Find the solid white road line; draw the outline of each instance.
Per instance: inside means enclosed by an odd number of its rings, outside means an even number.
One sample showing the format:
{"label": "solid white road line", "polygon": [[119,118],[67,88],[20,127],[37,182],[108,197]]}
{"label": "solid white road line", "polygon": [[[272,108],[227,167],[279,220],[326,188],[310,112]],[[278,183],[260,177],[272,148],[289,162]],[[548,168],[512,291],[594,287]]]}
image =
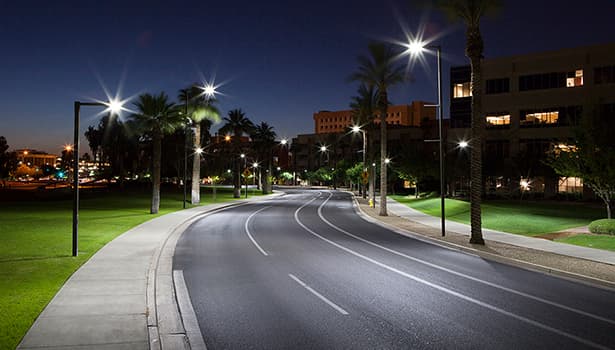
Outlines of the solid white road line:
{"label": "solid white road line", "polygon": [[548,300],[523,292],[516,290],[494,283],[487,281],[440,266],[418,258],[416,258],[373,242],[355,235],[335,225],[326,219],[322,213],[322,209],[332,196],[330,196],[318,207],[318,215],[326,224],[338,231],[348,236],[365,243],[394,254],[421,264],[461,277],[498,289],[527,298],[553,306],[575,313],[604,322],[615,325],[615,320],[610,319],[581,310]]}
{"label": "solid white road line", "polygon": [[312,288],[298,278],[292,274],[288,274],[288,276],[294,280],[300,285],[306,289],[320,299],[337,311],[343,315],[348,315],[349,313],[339,306],[334,303]]}
{"label": "solid white road line", "polygon": [[366,256],[324,237],[310,229],[301,222],[298,217],[298,212],[313,201],[313,199],[296,210],[294,216],[297,223],[303,228],[311,234],[336,247],[346,252],[366,261],[392,272],[445,293],[451,295],[496,312],[510,317],[537,327],[554,333],[594,348],[607,350],[609,348],[566,332],[505,310],[465,295],[434,283],[428,281],[385,264],[381,262]]}
{"label": "solid white road line", "polygon": [[177,299],[187,337],[192,350],[205,350],[207,349],[199,326],[197,318],[192,305],[182,270],[173,270],[173,277]]}
{"label": "solid white road line", "polygon": [[256,247],[264,256],[268,256],[268,253],[260,247],[260,246],[256,241],[251,234],[248,226],[249,224],[250,219],[258,213],[262,211],[271,207],[272,206],[267,206],[265,207],[260,209],[250,215],[247,219],[244,226],[246,234]]}

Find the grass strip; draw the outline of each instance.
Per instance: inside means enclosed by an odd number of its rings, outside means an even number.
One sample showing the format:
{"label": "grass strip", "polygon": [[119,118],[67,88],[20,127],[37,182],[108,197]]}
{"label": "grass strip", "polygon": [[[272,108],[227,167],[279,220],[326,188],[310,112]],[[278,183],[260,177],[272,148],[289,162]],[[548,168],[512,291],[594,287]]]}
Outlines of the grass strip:
{"label": "grass strip", "polygon": [[[90,193],[83,191],[81,197],[79,223],[79,257],[71,257],[72,227],[72,201],[68,199],[7,202],[0,202],[0,349],[14,349],[37,317],[63,284],[79,267],[108,242],[133,227],[156,217],[182,209],[183,194],[180,190],[164,191],[161,196],[160,213],[155,215],[149,214],[151,192],[144,190],[133,190],[122,192]],[[210,189],[203,189],[201,196],[201,205],[232,200],[232,189],[217,187],[215,201]],[[252,190],[252,195],[258,195],[258,191]],[[193,207],[187,202],[187,208]],[[29,195],[25,191],[23,196]]]}

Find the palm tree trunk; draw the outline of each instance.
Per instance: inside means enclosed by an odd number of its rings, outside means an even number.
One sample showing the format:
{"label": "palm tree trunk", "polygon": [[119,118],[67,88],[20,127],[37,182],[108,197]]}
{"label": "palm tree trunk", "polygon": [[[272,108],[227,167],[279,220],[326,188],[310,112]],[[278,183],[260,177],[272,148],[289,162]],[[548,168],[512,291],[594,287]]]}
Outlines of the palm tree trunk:
{"label": "palm tree trunk", "polygon": [[153,170],[152,179],[153,187],[150,214],[156,214],[159,212],[160,200],[160,192],[161,170],[161,157],[162,141],[162,137],[159,131],[154,131],[153,136]]}
{"label": "palm tree trunk", "polygon": [[387,111],[386,104],[387,97],[384,94],[383,100],[384,108],[381,108],[380,115],[381,148],[380,157],[381,168],[380,181],[380,209],[379,216],[387,216],[387,202],[386,204],[387,196],[387,181],[386,183],[387,175],[387,165],[385,162],[387,155],[387,134],[386,115]]}
{"label": "palm tree trunk", "polygon": [[191,192],[191,205],[198,205],[200,202],[200,158],[201,154],[195,151],[201,148],[201,128],[200,123],[195,123],[194,134],[193,167],[192,171]]}
{"label": "palm tree trunk", "polygon": [[483,245],[485,244],[482,234],[481,212],[482,182],[482,143],[485,120],[482,115],[482,93],[481,80],[482,76],[481,67],[481,63],[483,48],[483,43],[480,31],[478,26],[469,26],[466,35],[467,39],[466,53],[471,63],[472,107],[471,132],[471,139],[470,143],[471,155],[470,164],[471,168],[470,173],[471,180],[470,189],[470,206],[471,232],[470,243]]}

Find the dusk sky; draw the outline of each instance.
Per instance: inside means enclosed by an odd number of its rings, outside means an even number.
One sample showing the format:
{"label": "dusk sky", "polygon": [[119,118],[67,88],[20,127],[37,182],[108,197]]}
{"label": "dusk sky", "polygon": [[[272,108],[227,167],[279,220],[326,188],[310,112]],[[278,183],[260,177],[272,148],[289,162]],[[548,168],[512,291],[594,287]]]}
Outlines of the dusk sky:
{"label": "dusk sky", "polygon": [[[452,23],[435,10],[428,11],[401,0],[365,1],[314,0],[298,2],[276,1],[26,1],[0,1],[0,135],[6,137],[11,149],[28,148],[59,154],[63,145],[72,143],[73,100],[105,99],[101,80],[112,94],[121,86],[122,97],[164,91],[175,101],[178,90],[192,83],[213,77],[223,95],[219,97],[219,106],[224,116],[230,109],[241,108],[253,122],[268,121],[281,137],[292,137],[299,133],[313,133],[313,112],[346,109],[358,85],[345,79],[356,69],[356,57],[365,52],[369,40],[403,41],[403,27],[413,32],[422,23],[426,24],[427,36],[441,35],[437,42],[443,49],[444,95],[448,95],[448,72],[451,65],[468,64],[464,54],[464,27],[459,23]],[[505,0],[503,8],[495,15],[484,19],[482,27],[487,58],[605,43],[615,41],[615,0],[587,0],[582,8],[579,1]],[[436,100],[436,58],[429,56],[427,72],[420,64],[411,70],[415,81],[391,90],[392,104],[404,104],[416,100]],[[97,124],[98,107],[84,107],[81,114],[82,135],[88,125]],[[85,142],[82,149],[89,152]]]}

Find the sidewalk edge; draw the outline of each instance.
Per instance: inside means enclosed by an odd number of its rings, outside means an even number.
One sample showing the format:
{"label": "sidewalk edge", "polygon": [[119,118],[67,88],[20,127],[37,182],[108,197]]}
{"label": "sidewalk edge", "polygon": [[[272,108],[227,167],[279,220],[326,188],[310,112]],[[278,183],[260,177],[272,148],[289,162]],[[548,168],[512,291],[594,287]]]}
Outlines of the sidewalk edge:
{"label": "sidewalk edge", "polygon": [[610,281],[566,271],[521,260],[502,256],[449,242],[439,240],[386,223],[371,216],[364,212],[354,195],[349,192],[353,197],[353,205],[355,212],[365,220],[386,228],[398,234],[450,249],[478,256],[492,261],[517,267],[536,272],[554,275],[569,280],[604,289],[611,291],[615,291],[615,283]]}

